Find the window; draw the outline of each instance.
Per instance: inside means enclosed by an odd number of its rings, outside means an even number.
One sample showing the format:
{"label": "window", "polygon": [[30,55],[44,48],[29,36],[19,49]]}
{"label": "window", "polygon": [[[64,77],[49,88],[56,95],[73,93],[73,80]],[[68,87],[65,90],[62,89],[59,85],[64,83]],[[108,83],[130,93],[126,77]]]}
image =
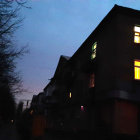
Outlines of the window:
{"label": "window", "polygon": [[92,46],[92,50],[91,59],[94,59],[96,57],[96,53],[97,43],[96,41]]}
{"label": "window", "polygon": [[81,106],[81,111],[84,111],[84,106]]}
{"label": "window", "polygon": [[134,29],[135,34],[134,35],[134,42],[136,43],[140,43],[140,26],[135,26]]}
{"label": "window", "polygon": [[95,77],[94,73],[90,75],[90,79],[89,88],[93,88],[95,85]]}
{"label": "window", "polygon": [[140,60],[135,60],[134,63],[134,79],[139,80],[140,80]]}
{"label": "window", "polygon": [[69,98],[73,97],[72,96],[71,91],[69,94]]}

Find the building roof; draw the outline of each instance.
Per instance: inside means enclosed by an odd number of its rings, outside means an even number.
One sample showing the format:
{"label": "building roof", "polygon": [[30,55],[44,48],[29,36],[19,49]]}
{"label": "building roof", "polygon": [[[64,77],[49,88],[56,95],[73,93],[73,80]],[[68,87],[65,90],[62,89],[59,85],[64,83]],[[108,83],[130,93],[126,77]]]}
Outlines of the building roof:
{"label": "building roof", "polygon": [[99,24],[95,29],[83,43],[80,47],[74,54],[71,58],[70,60],[72,61],[84,48],[85,50],[85,47],[89,38],[92,38],[96,36],[99,31],[103,31],[102,30],[105,26],[107,24],[111,21],[110,20],[116,16],[114,15],[121,14],[122,14],[135,17],[140,17],[140,10],[130,9],[132,8],[123,7],[118,5],[114,5],[114,6],[110,11]]}
{"label": "building roof", "polygon": [[[115,15],[120,14],[122,14],[135,17],[140,17],[140,10],[135,10],[130,8],[124,7],[118,5],[114,5],[114,6],[110,11],[104,18],[100,23],[95,29],[83,43],[78,50],[74,53],[72,57],[70,57],[62,55],[60,57],[56,70],[54,74],[54,76],[51,80],[58,75],[59,75],[59,73],[63,68],[67,61],[73,61],[80,52],[84,50],[87,45],[84,44],[87,44],[88,40],[88,39],[96,37],[95,36],[100,30],[101,32],[104,27],[105,29],[105,25],[107,25],[112,19],[113,17],[114,19]],[[45,90],[50,83],[44,88]]]}
{"label": "building roof", "polygon": [[61,57],[66,58],[64,59],[68,60],[72,57],[61,55]]}
{"label": "building roof", "polygon": [[[49,79],[52,80],[56,77],[63,71],[64,67],[67,62],[71,57],[67,56],[61,55],[59,61],[55,72],[53,78]],[[43,89],[46,90],[49,85],[51,85],[51,81],[46,85],[47,86]]]}
{"label": "building roof", "polygon": [[70,58],[70,57],[62,55],[61,55],[57,66],[56,70],[54,74],[54,78],[55,77],[60,74],[60,73],[63,69],[66,63]]}

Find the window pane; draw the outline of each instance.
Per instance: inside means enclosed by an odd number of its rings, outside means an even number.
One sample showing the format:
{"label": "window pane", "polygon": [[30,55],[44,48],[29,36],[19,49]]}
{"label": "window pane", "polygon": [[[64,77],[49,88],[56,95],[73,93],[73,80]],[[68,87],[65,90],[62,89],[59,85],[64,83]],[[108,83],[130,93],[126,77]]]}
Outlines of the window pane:
{"label": "window pane", "polygon": [[94,46],[94,49],[96,49],[97,45],[96,43]]}
{"label": "window pane", "polygon": [[140,80],[140,68],[139,67],[135,67],[135,79],[136,79]]}
{"label": "window pane", "polygon": [[134,64],[136,66],[140,66],[140,61],[135,61]]}
{"label": "window pane", "polygon": [[134,28],[135,33],[136,32],[140,32],[140,27],[136,26]]}
{"label": "window pane", "polygon": [[96,41],[92,46],[92,50],[91,59],[94,59],[96,57],[96,53],[97,43]]}
{"label": "window pane", "polygon": [[94,59],[96,57],[96,53],[93,52],[91,56],[91,59]]}
{"label": "window pane", "polygon": [[136,36],[139,36],[140,34],[140,33],[135,33]]}
{"label": "window pane", "polygon": [[71,91],[69,94],[69,98],[73,97],[72,96]]}
{"label": "window pane", "polygon": [[95,42],[92,46],[92,52],[95,48],[96,50],[97,44],[97,42]]}
{"label": "window pane", "polygon": [[95,75],[93,74],[90,75],[90,80],[89,87],[92,88],[95,86]]}
{"label": "window pane", "polygon": [[136,43],[140,43],[140,37],[139,36],[135,36],[134,39],[135,44]]}

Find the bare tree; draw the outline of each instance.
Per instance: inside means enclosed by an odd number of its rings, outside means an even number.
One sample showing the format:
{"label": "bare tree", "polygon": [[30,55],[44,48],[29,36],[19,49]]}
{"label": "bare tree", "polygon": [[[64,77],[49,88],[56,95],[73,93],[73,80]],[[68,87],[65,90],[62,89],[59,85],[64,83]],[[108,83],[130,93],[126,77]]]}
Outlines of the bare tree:
{"label": "bare tree", "polygon": [[[13,1],[14,0],[1,0],[0,3],[0,107],[3,103],[7,103],[8,98],[11,98],[11,106],[13,102],[13,109],[14,107],[14,103],[13,94],[16,93],[21,92],[22,89],[21,84],[21,79],[19,75],[20,74],[16,72],[16,61],[14,61],[25,53],[25,48],[17,48],[17,47],[13,39],[13,36],[15,32],[20,26],[23,19],[21,17],[20,19],[19,12],[20,8],[24,6],[25,2],[21,2],[17,0]],[[0,108],[0,116],[2,115],[2,111],[4,111],[4,110]]]}

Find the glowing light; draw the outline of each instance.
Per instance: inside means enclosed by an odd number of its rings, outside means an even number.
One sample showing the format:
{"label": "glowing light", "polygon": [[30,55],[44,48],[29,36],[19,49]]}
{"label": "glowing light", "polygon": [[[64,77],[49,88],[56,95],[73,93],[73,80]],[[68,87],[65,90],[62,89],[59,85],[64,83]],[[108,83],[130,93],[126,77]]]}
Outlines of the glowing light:
{"label": "glowing light", "polygon": [[69,98],[73,97],[72,96],[71,92],[70,91]]}
{"label": "glowing light", "polygon": [[140,33],[135,33],[136,36],[139,36],[140,34]]}
{"label": "glowing light", "polygon": [[33,110],[31,110],[30,112],[31,116],[33,114]]}
{"label": "glowing light", "polygon": [[93,53],[92,52],[91,59],[93,59],[97,56],[95,55],[97,54]]}
{"label": "glowing light", "polygon": [[81,111],[84,111],[84,106],[81,106]]}
{"label": "glowing light", "polygon": [[12,123],[15,121],[11,120],[11,124]]}
{"label": "glowing light", "polygon": [[136,80],[140,80],[140,61],[134,61],[134,77]]}
{"label": "glowing light", "polygon": [[134,65],[137,66],[139,66],[140,68],[140,61],[134,61]]}
{"label": "glowing light", "polygon": [[135,33],[136,32],[140,32],[140,27],[136,26],[134,28]]}
{"label": "glowing light", "polygon": [[92,46],[92,50],[91,59],[94,59],[96,57],[96,53],[97,43],[96,41]]}
{"label": "glowing light", "polygon": [[94,47],[92,48],[96,49],[97,45],[97,43],[94,43]]}
{"label": "glowing light", "polygon": [[97,42],[95,42],[92,46],[92,51],[94,51],[97,47]]}
{"label": "glowing light", "polygon": [[134,42],[136,43],[140,43],[140,27],[136,26],[134,28],[135,33],[134,38]]}
{"label": "glowing light", "polygon": [[140,36],[134,36],[134,42],[136,43],[140,43]]}

